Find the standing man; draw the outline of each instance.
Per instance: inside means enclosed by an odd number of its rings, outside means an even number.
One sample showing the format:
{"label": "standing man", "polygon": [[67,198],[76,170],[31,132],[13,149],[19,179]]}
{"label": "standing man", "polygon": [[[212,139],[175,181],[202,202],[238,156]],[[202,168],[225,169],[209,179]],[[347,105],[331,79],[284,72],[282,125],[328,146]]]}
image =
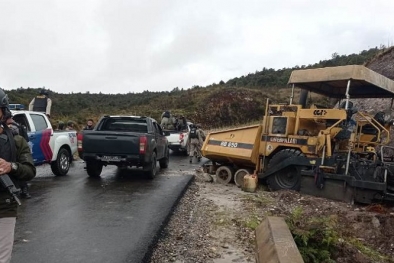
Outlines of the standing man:
{"label": "standing man", "polygon": [[74,122],[70,120],[67,122],[67,127],[64,129],[68,131],[71,130],[75,130],[74,127]]}
{"label": "standing man", "polygon": [[88,119],[87,121],[87,125],[85,126],[83,130],[92,130],[94,128],[94,124],[93,119]]}
{"label": "standing man", "polygon": [[[19,135],[13,135],[11,130],[7,125],[11,117],[11,113],[9,107],[8,97],[2,89],[0,89],[0,173],[0,177],[1,181],[8,178],[11,179],[14,184],[16,184],[18,180],[25,181],[33,179],[36,174],[36,169],[34,165],[32,156],[28,144],[24,138]],[[12,249],[13,249],[15,225],[16,221],[18,204],[15,199],[1,183],[0,186],[0,263],[9,263],[11,259]]]}
{"label": "standing man", "polygon": [[197,153],[198,162],[202,161],[201,160],[200,142],[202,139],[200,133],[199,133],[196,125],[192,124],[191,127],[188,138],[188,142],[190,146],[189,155],[189,163],[193,163],[192,162],[194,155],[195,150]]}
{"label": "standing man", "polygon": [[201,128],[201,126],[202,125],[198,124],[195,126],[197,127],[197,131],[199,134],[200,143],[199,148],[201,153],[201,149],[206,138],[206,136],[204,132]]}
{"label": "standing man", "polygon": [[163,112],[161,116],[161,127],[164,129],[168,129],[168,127],[171,123],[170,121],[171,115],[170,111],[167,110]]}
{"label": "standing man", "polygon": [[34,98],[32,100],[29,105],[29,111],[35,111],[44,113],[50,118],[51,113],[51,109],[52,101],[49,97],[49,94],[47,90],[43,89],[41,89],[38,95]]}
{"label": "standing man", "polygon": [[186,116],[185,118],[182,114],[179,119],[179,129],[178,129],[179,131],[186,130],[187,128],[187,123]]}

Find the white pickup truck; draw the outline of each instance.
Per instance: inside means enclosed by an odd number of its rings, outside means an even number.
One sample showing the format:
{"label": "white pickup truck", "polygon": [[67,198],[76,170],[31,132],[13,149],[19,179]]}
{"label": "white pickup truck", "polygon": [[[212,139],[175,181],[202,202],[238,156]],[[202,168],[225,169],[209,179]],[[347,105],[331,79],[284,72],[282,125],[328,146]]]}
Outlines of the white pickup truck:
{"label": "white pickup truck", "polygon": [[166,135],[168,142],[168,148],[172,150],[173,152],[177,153],[182,152],[188,155],[188,147],[187,143],[190,130],[190,125],[192,125],[192,122],[187,122],[187,128],[181,131],[173,130],[163,130]]}
{"label": "white pickup truck", "polygon": [[77,135],[75,130],[65,131],[54,131],[48,118],[45,114],[39,112],[12,110],[13,117],[14,121],[22,125],[26,126],[28,133],[29,141],[29,145],[31,149],[34,162],[36,166],[47,163],[51,164],[51,169],[54,174],[58,176],[66,175],[68,173],[73,157],[77,150]]}

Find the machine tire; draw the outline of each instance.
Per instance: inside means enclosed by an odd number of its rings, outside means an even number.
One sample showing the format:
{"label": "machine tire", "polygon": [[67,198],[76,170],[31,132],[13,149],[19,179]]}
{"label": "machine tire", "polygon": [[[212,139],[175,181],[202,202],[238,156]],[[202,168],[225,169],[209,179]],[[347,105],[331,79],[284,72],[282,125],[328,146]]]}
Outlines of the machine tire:
{"label": "machine tire", "polygon": [[242,188],[244,183],[244,176],[248,174],[252,174],[252,171],[249,169],[240,169],[236,171],[234,175],[234,181],[237,187]]}
{"label": "machine tire", "polygon": [[145,169],[144,173],[148,179],[153,179],[155,178],[157,173],[156,169],[157,165],[157,159],[156,154],[154,151],[152,154],[151,161],[148,165],[147,163],[146,170]]}
{"label": "machine tire", "polygon": [[168,168],[169,162],[169,150],[166,151],[166,156],[159,160],[160,169],[161,168],[163,169]]}
{"label": "machine tire", "polygon": [[71,162],[71,155],[67,149],[63,148],[61,148],[58,153],[57,155],[57,159],[55,161],[51,162],[51,169],[53,173],[57,176],[63,176],[67,174],[69,170]]}
{"label": "machine tire", "polygon": [[103,164],[100,163],[96,161],[86,161],[86,169],[89,176],[89,177],[96,178],[100,177],[101,171],[102,173]]}
{"label": "machine tire", "polygon": [[234,174],[234,170],[232,167],[228,166],[220,166],[216,171],[216,182],[220,183],[225,185],[231,182],[233,178]]}
{"label": "machine tire", "polygon": [[[299,191],[301,187],[301,177],[300,172],[302,169],[302,167],[292,165],[294,166],[289,166],[271,175],[267,179],[267,183],[269,187],[272,191],[283,189],[286,189]],[[268,170],[273,167],[279,164],[289,158],[293,157],[297,157],[304,156],[302,152],[296,149],[284,149],[275,154],[268,164]]]}

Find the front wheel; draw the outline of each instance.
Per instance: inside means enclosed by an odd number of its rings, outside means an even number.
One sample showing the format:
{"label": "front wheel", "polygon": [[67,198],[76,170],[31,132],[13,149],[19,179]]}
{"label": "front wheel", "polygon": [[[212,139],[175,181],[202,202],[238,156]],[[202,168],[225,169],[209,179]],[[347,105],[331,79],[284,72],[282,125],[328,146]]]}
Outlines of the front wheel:
{"label": "front wheel", "polygon": [[[283,189],[286,189],[299,191],[301,187],[301,175],[300,173],[303,168],[300,166],[293,165],[289,165],[283,169],[278,171],[271,175],[267,179],[267,183],[269,187],[272,191]],[[289,159],[289,158],[302,157],[305,155],[298,150],[294,149],[287,149],[279,151],[277,154],[275,154],[268,165],[268,169],[277,165]]]}
{"label": "front wheel", "polygon": [[71,157],[71,156],[68,150],[64,148],[61,148],[58,153],[57,155],[57,159],[51,163],[51,169],[53,173],[57,176],[63,176],[67,174],[69,170],[71,162],[70,163]]}
{"label": "front wheel", "polygon": [[228,166],[220,166],[216,171],[216,180],[217,182],[225,185],[229,183],[233,180],[234,173],[234,169],[232,167]]}

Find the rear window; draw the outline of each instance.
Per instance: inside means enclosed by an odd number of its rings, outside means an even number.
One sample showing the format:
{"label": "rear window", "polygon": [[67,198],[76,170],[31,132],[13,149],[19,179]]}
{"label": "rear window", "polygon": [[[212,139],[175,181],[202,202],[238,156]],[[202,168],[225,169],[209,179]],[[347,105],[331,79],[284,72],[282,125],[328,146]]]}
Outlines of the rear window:
{"label": "rear window", "polygon": [[130,132],[147,133],[148,131],[147,127],[147,123],[145,119],[122,118],[108,118],[103,120],[101,125],[99,126],[97,130],[102,131],[119,131]]}

